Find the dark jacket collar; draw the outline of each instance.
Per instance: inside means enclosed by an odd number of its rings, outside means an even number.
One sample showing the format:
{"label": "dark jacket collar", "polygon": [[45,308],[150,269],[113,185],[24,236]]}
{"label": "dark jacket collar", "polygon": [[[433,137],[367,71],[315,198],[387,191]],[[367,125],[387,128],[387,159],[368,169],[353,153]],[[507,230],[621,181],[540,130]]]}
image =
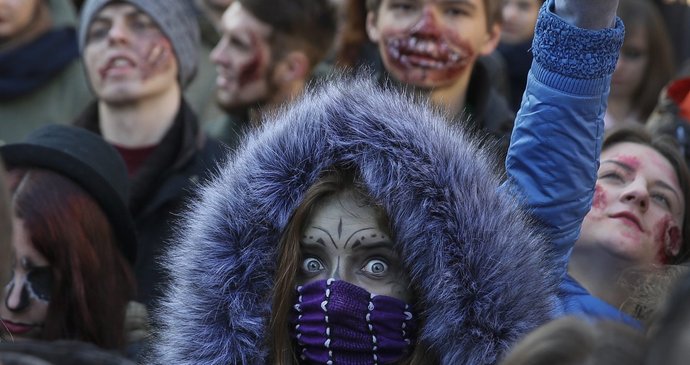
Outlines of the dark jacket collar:
{"label": "dark jacket collar", "polygon": [[[130,208],[135,218],[139,215],[147,213],[168,199],[178,195],[184,184],[183,180],[177,181],[173,180],[175,186],[166,188],[165,184],[169,183],[170,177],[191,163],[194,157],[204,144],[205,136],[200,130],[195,114],[186,102],[182,100],[180,108],[171,126],[159,144],[137,174],[131,180]],[[97,102],[92,102],[74,123],[101,135]],[[167,194],[162,195],[159,193],[168,191]]]}

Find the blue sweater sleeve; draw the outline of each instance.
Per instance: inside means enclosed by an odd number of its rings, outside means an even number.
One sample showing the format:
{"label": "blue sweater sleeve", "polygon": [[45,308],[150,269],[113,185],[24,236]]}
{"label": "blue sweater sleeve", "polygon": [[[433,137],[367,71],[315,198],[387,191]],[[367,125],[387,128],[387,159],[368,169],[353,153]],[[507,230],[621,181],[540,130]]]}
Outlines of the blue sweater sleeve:
{"label": "blue sweater sleeve", "polygon": [[585,30],[570,25],[553,13],[553,0],[546,2],[540,11],[533,43],[534,57],[520,111],[516,119],[506,163],[508,178],[506,188],[523,200],[525,208],[541,223],[550,241],[563,261],[563,275],[566,271],[570,252],[579,235],[582,220],[590,208],[595,184],[603,130],[603,122],[610,81],[624,37],[623,25],[620,19],[616,19],[615,27],[601,30]]}

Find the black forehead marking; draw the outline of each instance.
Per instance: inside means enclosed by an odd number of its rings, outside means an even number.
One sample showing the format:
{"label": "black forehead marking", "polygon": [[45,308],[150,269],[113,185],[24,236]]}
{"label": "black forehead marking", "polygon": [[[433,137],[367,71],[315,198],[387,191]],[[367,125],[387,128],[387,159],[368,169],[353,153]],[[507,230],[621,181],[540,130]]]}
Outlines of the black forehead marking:
{"label": "black forehead marking", "polygon": [[[315,229],[324,232],[329,238],[334,247],[337,249],[338,247],[335,241],[331,235],[327,230],[320,227],[314,226],[313,227],[311,227]],[[325,244],[324,245],[325,247]]]}
{"label": "black forehead marking", "polygon": [[341,239],[342,231],[342,217],[340,217],[338,227],[338,237],[339,241]]}
{"label": "black forehead marking", "polygon": [[375,227],[367,227],[357,230],[350,235],[347,239],[345,243],[344,248],[347,248],[347,246],[354,236],[360,232],[367,230],[375,229]]}

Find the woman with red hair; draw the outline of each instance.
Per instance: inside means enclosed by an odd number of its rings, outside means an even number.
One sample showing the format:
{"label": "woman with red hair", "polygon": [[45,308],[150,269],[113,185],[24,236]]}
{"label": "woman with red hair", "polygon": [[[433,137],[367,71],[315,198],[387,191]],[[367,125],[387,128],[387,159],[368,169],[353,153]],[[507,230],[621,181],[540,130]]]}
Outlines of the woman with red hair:
{"label": "woman with red hair", "polygon": [[127,174],[124,164],[115,150],[99,137],[90,132],[72,127],[53,125],[38,130],[29,136],[26,142],[7,145],[0,148],[0,153],[8,166],[8,182],[12,204],[14,235],[12,241],[14,260],[12,271],[13,276],[5,288],[3,301],[0,305],[1,331],[5,338],[26,338],[48,340],[66,339],[90,342],[107,349],[123,349],[126,343],[125,318],[128,305],[134,294],[133,276],[130,265],[135,258],[136,244],[132,222],[125,203],[127,194]]}

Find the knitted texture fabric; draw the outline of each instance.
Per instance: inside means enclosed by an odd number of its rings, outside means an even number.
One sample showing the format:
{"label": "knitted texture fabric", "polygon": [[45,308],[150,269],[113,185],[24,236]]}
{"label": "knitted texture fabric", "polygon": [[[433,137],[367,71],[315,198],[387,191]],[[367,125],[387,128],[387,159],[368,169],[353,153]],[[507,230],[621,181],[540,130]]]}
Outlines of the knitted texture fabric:
{"label": "knitted texture fabric", "polygon": [[394,364],[409,355],[414,343],[416,332],[416,319],[409,305],[396,298],[380,295],[374,295],[362,288],[342,280],[327,279],[314,282],[297,288],[297,302],[294,307],[290,323],[291,335],[298,345],[297,355],[308,364],[313,364],[370,365]]}
{"label": "knitted texture fabric", "polygon": [[[544,11],[552,2],[546,1],[537,22],[532,48],[535,61],[548,70],[569,77],[583,79],[595,79],[605,77],[611,74],[615,68],[618,58],[618,52],[602,52],[602,49],[617,49],[624,39],[624,29],[621,19],[617,17],[615,27],[604,30],[590,30],[573,27],[550,11]],[[542,34],[549,36],[537,36]]]}
{"label": "knitted texture fabric", "polygon": [[[193,79],[196,73],[198,65],[198,49],[200,45],[200,33],[195,12],[186,0],[118,0],[117,2],[129,3],[142,11],[152,18],[171,43],[179,65],[179,73],[178,77],[182,86],[189,84]],[[116,1],[110,0],[87,0],[81,11],[79,33],[79,47],[82,53],[86,45],[88,30],[96,14],[105,6]]]}

